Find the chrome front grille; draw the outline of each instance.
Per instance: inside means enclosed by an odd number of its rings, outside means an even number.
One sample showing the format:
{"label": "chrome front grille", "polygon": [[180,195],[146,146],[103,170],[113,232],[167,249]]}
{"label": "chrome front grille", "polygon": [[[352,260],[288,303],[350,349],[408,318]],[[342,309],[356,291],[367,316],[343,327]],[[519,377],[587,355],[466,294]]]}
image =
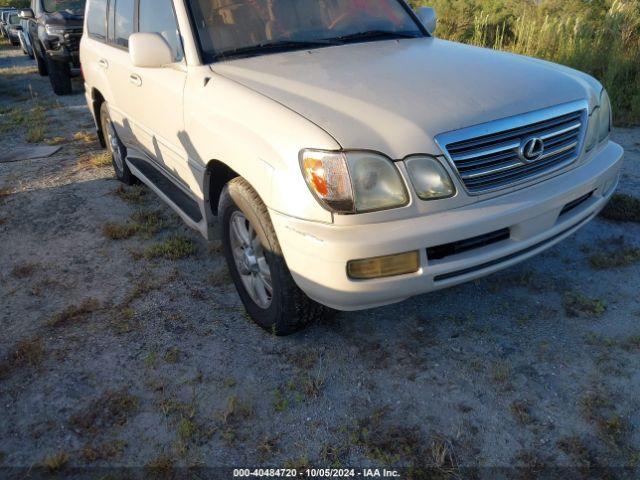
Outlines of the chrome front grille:
{"label": "chrome front grille", "polygon": [[[586,105],[574,104],[499,121],[438,136],[437,141],[457,170],[460,179],[469,193],[475,195],[510,187],[517,184],[526,182],[561,169],[574,162],[580,153],[588,116]],[[535,139],[542,140],[544,147],[534,158],[528,158],[524,150],[530,141]]]}

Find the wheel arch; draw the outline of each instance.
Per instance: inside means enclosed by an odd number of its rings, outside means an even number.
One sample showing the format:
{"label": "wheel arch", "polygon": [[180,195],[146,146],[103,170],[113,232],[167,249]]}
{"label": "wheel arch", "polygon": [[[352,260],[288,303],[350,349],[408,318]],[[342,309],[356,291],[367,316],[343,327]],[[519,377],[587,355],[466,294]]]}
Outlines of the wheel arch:
{"label": "wheel arch", "polygon": [[96,131],[101,146],[104,148],[106,147],[106,141],[102,130],[101,117],[101,109],[102,105],[105,101],[104,97],[100,91],[95,88],[91,88],[91,107],[92,113],[94,117],[96,126]]}
{"label": "wheel arch", "polygon": [[217,217],[220,197],[223,190],[226,184],[233,179],[242,176],[225,163],[219,160],[210,160],[206,166],[205,181],[205,185],[208,201],[213,215]]}

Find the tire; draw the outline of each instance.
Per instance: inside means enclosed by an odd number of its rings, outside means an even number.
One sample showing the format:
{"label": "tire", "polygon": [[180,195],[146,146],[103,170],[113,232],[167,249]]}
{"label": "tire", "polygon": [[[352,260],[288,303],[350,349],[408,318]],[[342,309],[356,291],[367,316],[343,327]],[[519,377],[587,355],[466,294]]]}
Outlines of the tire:
{"label": "tire", "polygon": [[40,55],[35,47],[33,47],[34,52],[34,56],[36,61],[38,72],[40,76],[47,76],[48,74],[47,64],[45,60]]}
{"label": "tire", "polygon": [[111,120],[107,103],[105,102],[101,104],[100,113],[100,123],[105,140],[106,148],[111,156],[114,170],[119,181],[127,185],[132,185],[138,183],[137,179],[132,173],[126,163],[126,148],[119,138]]}
{"label": "tire", "polygon": [[55,94],[61,96],[72,94],[71,72],[69,64],[66,62],[55,61],[47,57],[47,67],[52,88]]}
{"label": "tire", "polygon": [[[305,295],[295,283],[285,261],[266,207],[255,190],[244,179],[237,177],[229,182],[224,188],[220,199],[219,212],[223,228],[223,249],[230,273],[242,301],[249,315],[256,324],[273,334],[280,336],[290,335],[306,327],[310,322],[320,320],[330,315],[331,310],[315,302]],[[249,293],[246,282],[249,275],[255,282],[265,277],[263,263],[260,259],[265,260],[271,287],[271,297],[268,303],[260,305],[256,288],[252,288],[254,293]],[[239,249],[237,242],[238,235],[234,232],[234,222],[246,222],[245,226],[252,227],[254,234],[249,236],[255,240],[242,247],[242,259],[251,258],[258,259],[250,269],[246,262],[237,261]],[[246,229],[251,233],[251,227]],[[268,287],[264,291],[268,294]]]}

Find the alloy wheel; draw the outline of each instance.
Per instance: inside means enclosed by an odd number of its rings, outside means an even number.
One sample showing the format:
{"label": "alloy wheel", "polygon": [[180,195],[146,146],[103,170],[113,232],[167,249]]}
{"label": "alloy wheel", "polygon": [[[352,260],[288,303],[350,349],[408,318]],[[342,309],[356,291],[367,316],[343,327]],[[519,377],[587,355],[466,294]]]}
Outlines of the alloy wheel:
{"label": "alloy wheel", "polygon": [[236,268],[246,290],[253,301],[262,309],[268,309],[272,303],[273,291],[271,271],[266,259],[264,249],[257,233],[250,222],[242,212],[236,211],[231,216],[229,222],[230,242]]}

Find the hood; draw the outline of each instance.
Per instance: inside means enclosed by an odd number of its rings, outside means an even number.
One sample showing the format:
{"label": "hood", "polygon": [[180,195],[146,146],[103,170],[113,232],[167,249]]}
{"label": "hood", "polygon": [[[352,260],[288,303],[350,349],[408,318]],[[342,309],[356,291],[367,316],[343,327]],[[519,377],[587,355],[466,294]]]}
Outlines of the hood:
{"label": "hood", "polygon": [[362,43],[260,56],[217,63],[212,66],[213,71],[265,95],[302,115],[326,131],[345,149],[367,149],[379,151],[395,159],[418,153],[441,154],[433,138],[439,134],[576,100],[587,99],[593,103],[595,94],[587,76],[553,64],[511,54],[459,44],[433,38],[420,38]]}
{"label": "hood", "polygon": [[45,24],[53,26],[78,27],[83,27],[84,11],[80,10],[74,11],[65,10],[47,14],[44,20]]}

